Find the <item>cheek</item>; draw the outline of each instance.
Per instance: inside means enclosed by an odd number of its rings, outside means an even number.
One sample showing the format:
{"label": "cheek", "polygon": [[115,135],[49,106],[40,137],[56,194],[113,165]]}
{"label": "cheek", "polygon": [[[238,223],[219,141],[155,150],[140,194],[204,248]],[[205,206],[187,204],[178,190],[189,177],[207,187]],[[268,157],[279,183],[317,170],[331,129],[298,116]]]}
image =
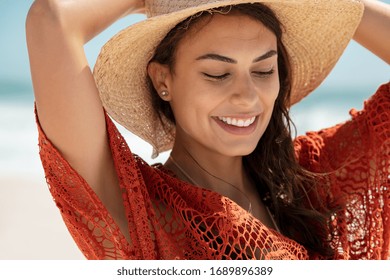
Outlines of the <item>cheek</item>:
{"label": "cheek", "polygon": [[183,109],[185,114],[186,110],[188,113],[195,114],[195,112],[202,111],[203,113],[212,107],[212,103],[215,101],[216,94],[212,94],[213,92],[201,81],[197,75],[187,70],[186,75],[178,74],[175,80],[171,85],[171,103],[172,109],[178,113],[182,114]]}
{"label": "cheek", "polygon": [[177,125],[181,126],[186,131],[193,127],[201,125],[204,121],[205,117],[207,117],[208,104],[206,96],[202,94],[202,90],[190,85],[188,86],[183,86],[177,85],[174,89],[172,93],[172,98],[170,102],[171,107],[173,111],[176,121]]}
{"label": "cheek", "polygon": [[265,110],[268,111],[272,111],[274,105],[279,95],[280,87],[279,80],[275,79],[277,80],[264,84],[261,85],[261,89],[259,90],[260,94],[260,98]]}
{"label": "cheek", "polygon": [[280,85],[279,76],[277,75],[274,76],[269,85],[270,98],[270,103],[272,103],[272,109],[279,95],[280,89]]}
{"label": "cheek", "polygon": [[268,126],[270,119],[271,119],[275,104],[277,99],[279,95],[280,87],[279,81],[280,80],[276,79],[271,83],[270,83],[264,88],[263,89],[267,94],[263,95],[262,100],[263,105],[265,110],[265,125]]}
{"label": "cheek", "polygon": [[269,85],[270,87],[270,92],[272,92],[273,100],[274,101],[276,100],[279,94],[280,88],[280,84],[279,75],[277,74],[272,77],[272,78]]}
{"label": "cheek", "polygon": [[[208,99],[204,98],[201,96],[195,96],[195,98],[187,96],[181,96],[180,100],[173,99],[171,102],[171,106],[175,116],[177,122],[180,123],[194,126],[196,125],[200,125],[208,119],[212,110],[211,105]],[[188,93],[186,94],[193,95],[192,93]]]}

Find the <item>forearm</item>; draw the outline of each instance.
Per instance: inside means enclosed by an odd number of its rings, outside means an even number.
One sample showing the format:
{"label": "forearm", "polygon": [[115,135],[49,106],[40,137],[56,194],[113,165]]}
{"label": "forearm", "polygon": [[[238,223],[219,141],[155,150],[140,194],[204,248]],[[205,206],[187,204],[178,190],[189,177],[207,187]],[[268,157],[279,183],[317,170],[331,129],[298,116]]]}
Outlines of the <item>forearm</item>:
{"label": "forearm", "polygon": [[42,32],[50,32],[54,29],[59,29],[65,35],[71,36],[75,39],[80,39],[83,44],[87,42],[105,29],[118,19],[128,14],[132,13],[143,12],[144,8],[144,0],[82,0],[36,0],[31,7],[27,20],[27,24],[33,25],[30,29],[36,28]]}
{"label": "forearm", "polygon": [[357,29],[354,36],[354,39],[363,46],[385,61],[390,64],[390,5],[380,1],[372,0],[362,0],[365,6],[365,9],[362,20]]}

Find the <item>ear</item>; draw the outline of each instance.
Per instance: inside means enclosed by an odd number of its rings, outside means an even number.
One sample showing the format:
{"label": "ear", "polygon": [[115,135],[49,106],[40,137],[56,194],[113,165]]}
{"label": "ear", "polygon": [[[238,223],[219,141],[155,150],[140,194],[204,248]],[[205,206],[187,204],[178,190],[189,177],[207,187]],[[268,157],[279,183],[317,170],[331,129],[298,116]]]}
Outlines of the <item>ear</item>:
{"label": "ear", "polygon": [[169,67],[156,62],[150,62],[148,65],[147,70],[148,74],[151,79],[152,82],[155,89],[162,99],[166,101],[170,101],[170,95],[161,96],[161,92],[166,91],[170,92],[171,73]]}

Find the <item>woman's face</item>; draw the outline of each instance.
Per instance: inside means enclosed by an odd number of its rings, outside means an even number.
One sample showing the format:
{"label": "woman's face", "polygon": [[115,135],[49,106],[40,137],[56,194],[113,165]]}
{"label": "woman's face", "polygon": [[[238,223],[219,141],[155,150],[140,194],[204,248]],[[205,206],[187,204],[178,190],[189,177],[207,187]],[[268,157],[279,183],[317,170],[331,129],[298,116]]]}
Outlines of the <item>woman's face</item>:
{"label": "woman's face", "polygon": [[268,125],[279,90],[279,81],[277,59],[277,43],[276,36],[261,23],[243,15],[215,15],[210,19],[201,22],[189,31],[183,39],[179,42],[175,56],[174,72],[168,74],[166,83],[169,94],[168,100],[172,108],[176,121],[177,132],[176,141],[183,141],[187,148],[198,149],[204,149],[228,156],[241,156],[249,154],[253,151]]}

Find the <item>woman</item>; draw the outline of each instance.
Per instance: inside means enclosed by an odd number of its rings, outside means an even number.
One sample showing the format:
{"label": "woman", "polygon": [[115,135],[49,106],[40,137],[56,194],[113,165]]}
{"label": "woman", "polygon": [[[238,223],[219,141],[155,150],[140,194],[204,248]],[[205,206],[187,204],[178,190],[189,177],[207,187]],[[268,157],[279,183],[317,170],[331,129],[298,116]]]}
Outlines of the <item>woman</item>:
{"label": "woman", "polygon": [[[27,19],[27,33],[40,136],[41,156],[50,190],[74,239],[88,259],[232,259],[389,258],[389,140],[389,85],[382,86],[363,111],[346,124],[292,141],[289,129],[288,107],[297,102],[322,82],[359,26],[353,37],[386,61],[390,61],[388,46],[389,7],[374,1],[364,1],[366,7],[362,20],[363,6],[355,1],[303,1],[293,4],[288,1],[248,4],[244,1],[146,1],[146,10],[151,18],[120,33],[103,48],[92,76],[82,45],[124,14],[145,11],[143,1],[78,1],[74,3],[41,0],[34,2]],[[149,166],[131,152],[106,113],[151,144],[156,153],[172,148],[171,156],[164,165]],[[361,135],[371,135],[369,141]],[[374,113],[381,117],[372,119]]]}

